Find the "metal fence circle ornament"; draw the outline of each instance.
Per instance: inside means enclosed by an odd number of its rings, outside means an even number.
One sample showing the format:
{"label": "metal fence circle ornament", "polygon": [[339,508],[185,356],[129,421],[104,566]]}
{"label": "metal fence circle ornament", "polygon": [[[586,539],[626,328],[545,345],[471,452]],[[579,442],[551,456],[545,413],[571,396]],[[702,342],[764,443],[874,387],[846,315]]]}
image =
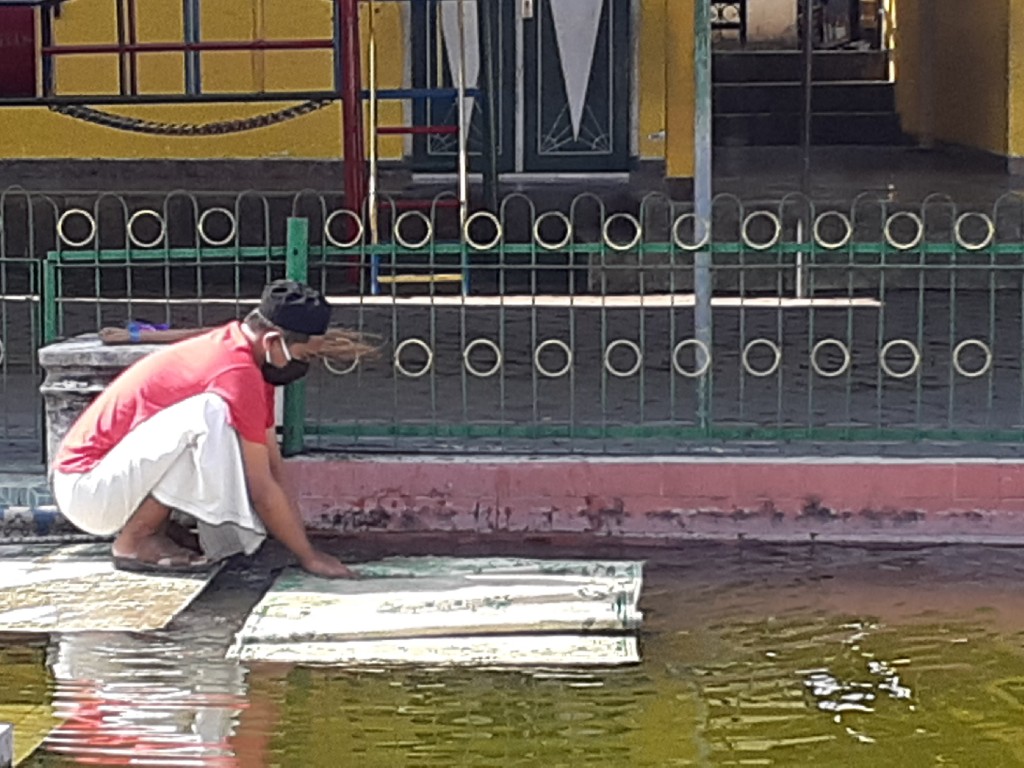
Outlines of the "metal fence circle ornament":
{"label": "metal fence circle ornament", "polygon": [[[467,371],[472,375],[479,378],[489,378],[499,371],[503,362],[503,356],[501,350],[498,345],[489,339],[483,338],[478,338],[470,341],[465,348],[463,354],[464,364]],[[489,369],[482,370],[478,368],[472,363],[471,358],[472,352],[479,347],[488,349],[495,355],[495,360],[493,364]]]}
{"label": "metal fence circle ornament", "polygon": [[[501,242],[503,235],[503,229],[500,220],[492,212],[485,210],[479,210],[468,216],[463,227],[463,236],[465,241],[470,248],[477,251],[487,251],[493,249]],[[471,236],[470,231],[472,224],[478,220],[482,220],[490,222],[494,228],[495,233],[493,238],[489,241],[485,242],[481,242],[476,240]]]}
{"label": "metal fence circle ornament", "polygon": [[[778,369],[781,363],[782,357],[782,353],[778,344],[771,340],[766,338],[760,338],[749,341],[745,346],[742,353],[742,364],[744,368],[750,375],[761,378],[769,376],[775,373]],[[774,357],[772,364],[767,368],[763,370],[756,370],[750,365],[749,358],[751,352],[759,346],[767,346],[772,353]]]}
{"label": "metal fence circle ornament", "polygon": [[[402,341],[396,348],[394,355],[394,365],[396,370],[401,374],[409,378],[415,379],[424,376],[431,368],[433,363],[434,355],[433,351],[429,345],[421,339],[413,337]],[[416,347],[423,350],[426,354],[426,360],[421,368],[417,371],[410,371],[402,362],[402,354],[406,349],[412,347]]]}
{"label": "metal fence circle ornament", "polygon": [[[915,248],[922,242],[925,232],[924,222],[918,214],[908,211],[900,211],[890,216],[886,221],[884,228],[884,236],[887,243],[897,250],[909,250]],[[915,233],[914,237],[907,241],[902,242],[898,241],[893,237],[892,228],[894,223],[903,219],[907,219],[913,223],[915,227]]]}
{"label": "metal fence circle ornament", "polygon": [[[820,376],[826,378],[833,378],[841,376],[849,370],[852,362],[852,358],[850,350],[841,340],[834,338],[826,338],[819,341],[813,346],[810,358],[812,369]],[[825,370],[819,363],[817,358],[820,351],[828,347],[835,347],[839,349],[843,357],[843,361],[839,368],[829,371]]]}
{"label": "metal fence circle ornament", "polygon": [[[62,213],[58,219],[56,227],[59,238],[66,245],[73,248],[80,248],[88,245],[95,239],[97,232],[97,224],[95,219],[91,213],[81,208],[72,208]],[[65,231],[65,226],[68,220],[76,215],[82,217],[86,220],[89,229],[88,233],[84,238],[77,240],[70,238]]]}
{"label": "metal fence circle ornament", "polygon": [[[224,246],[231,242],[235,237],[237,230],[237,223],[234,214],[226,208],[220,207],[215,207],[204,210],[197,223],[197,231],[204,244],[214,247],[219,247]],[[217,214],[224,216],[229,223],[229,231],[227,235],[220,239],[211,238],[206,231],[206,226],[210,216]]]}
{"label": "metal fence circle ornament", "polygon": [[338,376],[343,376],[351,373],[357,368],[360,362],[358,358],[354,359],[347,367],[341,368],[335,365],[329,360],[329,359],[325,358],[322,361],[324,368],[333,375]]}
{"label": "metal fence circle ornament", "polygon": [[[782,233],[782,223],[779,217],[774,213],[770,211],[756,211],[747,215],[743,220],[741,227],[741,239],[745,245],[755,250],[767,250],[775,246],[780,240]],[[759,243],[751,240],[749,232],[751,223],[761,217],[766,218],[771,222],[773,229],[772,236],[767,240]]]}
{"label": "metal fence circle ornament", "polygon": [[[550,378],[559,378],[568,373],[571,368],[573,361],[573,356],[571,348],[564,342],[558,339],[549,339],[540,343],[537,347],[534,354],[534,362],[536,370],[543,376]],[[541,361],[541,356],[547,348],[556,348],[562,351],[565,357],[565,363],[562,368],[554,370],[545,368]]]}
{"label": "metal fence circle ornament", "polygon": [[[532,232],[535,243],[545,250],[554,251],[559,250],[567,246],[571,241],[573,233],[571,220],[563,213],[559,211],[548,211],[543,213],[535,220]],[[565,233],[562,239],[558,241],[549,241],[544,239],[541,234],[541,225],[550,218],[559,221],[564,227]]]}
{"label": "metal fence circle ornament", "polygon": [[[627,378],[636,374],[642,366],[643,360],[643,355],[639,345],[632,341],[627,339],[620,339],[610,342],[606,348],[604,356],[604,366],[609,373],[619,378]],[[611,356],[614,351],[621,347],[629,349],[634,354],[634,362],[632,366],[624,370],[616,368],[611,361]]]}
{"label": "metal fence circle ornament", "polygon": [[[887,342],[881,349],[879,359],[880,367],[890,377],[896,379],[904,379],[914,375],[919,370],[922,360],[921,354],[917,346],[907,339],[894,339]],[[909,350],[912,356],[912,364],[904,371],[895,371],[888,362],[888,355],[896,348],[901,348]]]}
{"label": "metal fence circle ornament", "polygon": [[[628,251],[634,248],[639,244],[642,237],[642,226],[639,220],[634,216],[628,213],[619,212],[614,214],[606,219],[602,228],[602,236],[604,241],[607,246],[616,251],[623,252]],[[633,235],[631,239],[624,242],[616,241],[611,238],[610,229],[613,223],[619,221],[627,221],[633,229]]]}
{"label": "metal fence circle ornament", "polygon": [[[150,209],[141,209],[132,214],[128,220],[126,229],[128,237],[131,243],[137,247],[143,249],[148,249],[153,248],[160,244],[164,239],[166,234],[166,223],[163,218],[157,211]],[[134,231],[135,224],[141,219],[146,217],[150,217],[156,220],[159,226],[158,234],[152,240],[144,241],[137,236]]]}
{"label": "metal fence circle ornament", "polygon": [[[953,353],[953,366],[957,373],[966,378],[977,378],[982,376],[990,370],[993,360],[993,355],[990,347],[983,341],[976,339],[966,339],[957,344]],[[974,371],[969,371],[964,368],[960,360],[961,353],[970,348],[977,348],[981,350],[985,359],[983,365]]]}
{"label": "metal fence circle ornament", "polygon": [[[672,357],[672,364],[675,371],[680,375],[689,378],[699,378],[705,375],[711,366],[711,354],[707,344],[700,340],[695,338],[689,338],[681,341],[674,346]],[[679,354],[684,350],[692,346],[696,347],[703,356],[703,361],[698,367],[693,370],[685,369],[679,361]]]}
{"label": "metal fence circle ornament", "polygon": [[[351,248],[361,243],[365,232],[365,228],[362,219],[356,213],[351,210],[342,208],[336,210],[329,214],[324,224],[324,238],[333,246],[342,249]],[[356,233],[350,240],[344,241],[340,241],[333,235],[332,226],[335,219],[340,216],[346,216],[355,222],[356,226]]]}
{"label": "metal fence circle ornament", "polygon": [[[962,214],[956,219],[954,227],[954,237],[957,244],[962,248],[968,251],[976,251],[981,250],[987,247],[993,242],[996,233],[994,223],[990,217],[980,212],[967,212]],[[964,223],[973,219],[977,219],[981,220],[985,228],[985,236],[981,241],[974,243],[969,243],[963,238],[962,229]]]}
{"label": "metal fence circle ornament", "polygon": [[[401,246],[410,250],[416,250],[424,247],[430,242],[433,236],[433,226],[429,218],[423,212],[416,210],[410,210],[404,212],[398,216],[393,226],[393,237]],[[411,219],[417,219],[423,222],[426,230],[424,236],[419,240],[414,242],[406,239],[402,234],[402,224]]]}
{"label": "metal fence circle ornament", "polygon": [[[828,211],[821,214],[815,218],[812,229],[815,242],[821,247],[827,250],[836,250],[842,248],[848,244],[852,238],[854,233],[853,225],[850,219],[844,214],[838,211]],[[822,223],[830,218],[836,218],[843,223],[843,236],[836,240],[827,240],[821,235]]]}
{"label": "metal fence circle ornament", "polygon": [[[693,213],[687,213],[678,217],[674,222],[672,228],[672,239],[675,245],[681,249],[687,251],[696,251],[706,246],[710,239],[711,235],[711,227],[703,220]],[[684,223],[691,220],[694,222],[695,232],[699,231],[699,226],[704,224],[702,236],[692,243],[688,243],[683,240],[678,228]]]}

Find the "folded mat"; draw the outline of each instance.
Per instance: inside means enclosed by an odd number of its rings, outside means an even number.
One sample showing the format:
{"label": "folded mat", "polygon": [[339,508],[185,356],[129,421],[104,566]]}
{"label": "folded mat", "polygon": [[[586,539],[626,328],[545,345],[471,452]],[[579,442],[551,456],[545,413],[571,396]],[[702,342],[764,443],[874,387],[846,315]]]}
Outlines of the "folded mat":
{"label": "folded mat", "polygon": [[247,619],[228,655],[246,660],[349,664],[404,663],[497,665],[602,664],[637,662],[635,631],[643,618],[637,606],[642,585],[642,564],[637,562],[554,561],[507,558],[464,559],[427,557],[389,559],[356,567],[360,581],[327,581],[292,569],[282,574]]}

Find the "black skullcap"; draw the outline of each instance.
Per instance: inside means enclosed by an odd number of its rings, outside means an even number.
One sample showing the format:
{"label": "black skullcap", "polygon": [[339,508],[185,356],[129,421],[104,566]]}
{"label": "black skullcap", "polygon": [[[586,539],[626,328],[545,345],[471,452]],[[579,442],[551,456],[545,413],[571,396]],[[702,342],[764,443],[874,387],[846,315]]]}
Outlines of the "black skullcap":
{"label": "black skullcap", "polygon": [[324,335],[329,325],[331,314],[331,307],[319,292],[302,283],[289,280],[278,280],[267,285],[262,294],[259,312],[264,318],[281,329],[311,336]]}

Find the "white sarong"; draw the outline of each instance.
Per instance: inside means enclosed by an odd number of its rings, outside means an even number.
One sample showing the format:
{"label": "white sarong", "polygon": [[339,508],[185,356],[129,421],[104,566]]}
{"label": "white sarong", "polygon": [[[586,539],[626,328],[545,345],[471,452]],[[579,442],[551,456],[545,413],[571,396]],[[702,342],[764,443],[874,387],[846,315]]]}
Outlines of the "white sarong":
{"label": "white sarong", "polygon": [[197,519],[200,542],[205,555],[216,560],[241,552],[252,555],[266,538],[265,528],[253,510],[248,493],[238,435],[230,424],[227,403],[218,395],[205,392],[163,410],[131,430],[88,474],[53,473],[54,498],[60,511],[73,525],[93,535],[110,536],[119,532],[149,494],[165,505]]}

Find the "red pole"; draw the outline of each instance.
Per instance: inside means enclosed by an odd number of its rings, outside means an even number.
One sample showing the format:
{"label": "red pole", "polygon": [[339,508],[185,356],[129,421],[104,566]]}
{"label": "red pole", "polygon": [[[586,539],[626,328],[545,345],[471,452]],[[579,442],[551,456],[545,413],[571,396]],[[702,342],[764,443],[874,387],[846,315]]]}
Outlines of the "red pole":
{"label": "red pole", "polygon": [[[342,129],[343,137],[345,198],[346,206],[362,217],[366,217],[367,182],[362,99],[361,54],[359,35],[359,0],[336,0],[336,11],[339,15],[343,61],[342,107],[343,111]],[[358,270],[354,269],[351,276],[358,280]]]}

